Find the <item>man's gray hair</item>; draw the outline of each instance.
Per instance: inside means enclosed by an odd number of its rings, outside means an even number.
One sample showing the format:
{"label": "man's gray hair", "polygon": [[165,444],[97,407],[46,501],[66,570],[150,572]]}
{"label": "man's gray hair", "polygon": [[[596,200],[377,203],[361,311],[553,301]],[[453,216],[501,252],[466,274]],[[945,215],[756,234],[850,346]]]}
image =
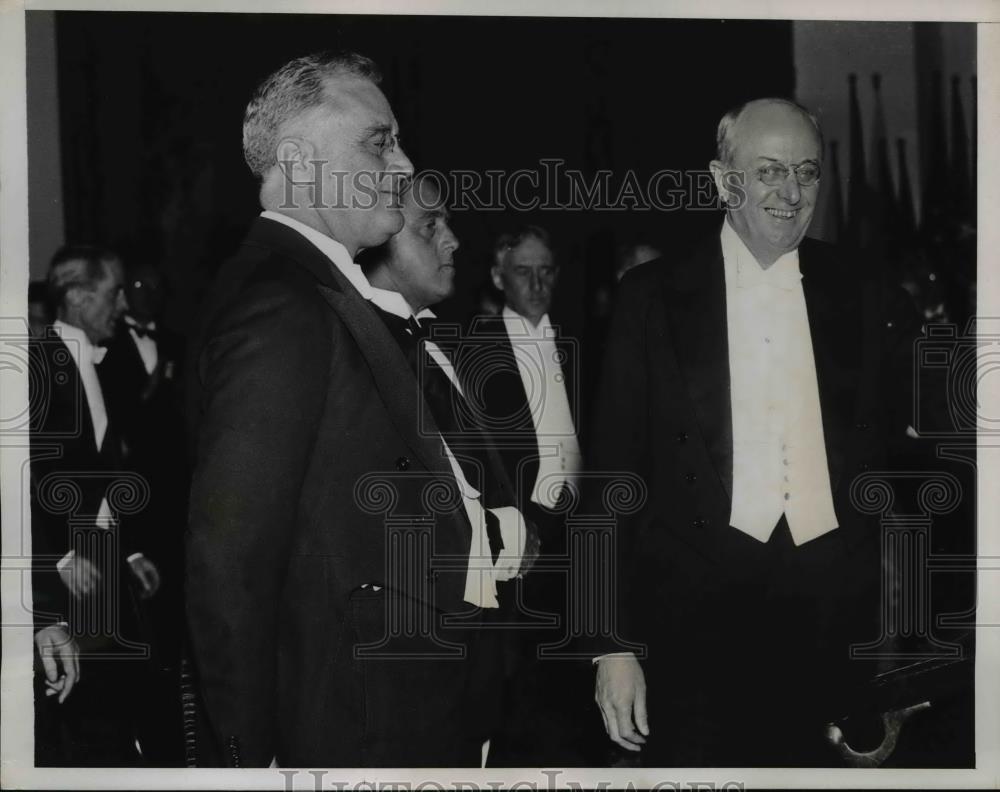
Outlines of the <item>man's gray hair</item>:
{"label": "man's gray hair", "polygon": [[243,126],[243,146],[245,160],[253,173],[261,179],[277,162],[276,157],[279,129],[283,123],[321,104],[324,99],[325,81],[333,76],[352,75],[379,84],[382,76],[375,63],[367,57],[351,52],[333,52],[327,51],[304,56],[290,61],[273,73],[259,85],[246,109]]}
{"label": "man's gray hair", "polygon": [[823,134],[817,118],[812,112],[795,101],[783,98],[762,98],[748,101],[736,106],[725,114],[719,122],[717,133],[717,160],[728,165],[732,164],[735,151],[735,143],[733,139],[740,116],[751,106],[766,103],[780,104],[794,108],[801,112],[812,124],[818,136],[821,156],[823,151]]}
{"label": "man's gray hair", "polygon": [[540,226],[528,224],[520,227],[512,231],[501,234],[494,243],[493,249],[494,265],[499,267],[505,265],[507,256],[511,250],[517,247],[527,239],[534,239],[542,243],[555,260],[555,255],[550,236],[546,230]]}
{"label": "man's gray hair", "polygon": [[106,277],[108,264],[119,261],[118,256],[113,252],[105,248],[89,245],[66,245],[58,250],[51,261],[46,283],[47,298],[50,306],[54,309],[62,308],[67,293],[73,288],[92,289]]}

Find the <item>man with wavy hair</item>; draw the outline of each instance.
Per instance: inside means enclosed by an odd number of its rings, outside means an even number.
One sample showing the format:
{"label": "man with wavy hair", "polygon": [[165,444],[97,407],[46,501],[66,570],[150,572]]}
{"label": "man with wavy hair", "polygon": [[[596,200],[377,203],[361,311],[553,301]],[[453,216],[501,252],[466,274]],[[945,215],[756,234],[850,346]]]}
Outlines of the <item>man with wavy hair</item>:
{"label": "man with wavy hair", "polygon": [[383,243],[403,227],[400,196],[414,169],[399,144],[398,127],[372,62],[357,54],[310,55],[285,64],[261,84],[246,110],[243,147],[247,163],[260,180],[261,213],[240,250],[222,266],[195,358],[197,452],[192,489],[187,564],[188,616],[208,729],[198,747],[199,763],[235,766],[479,766],[481,742],[467,700],[474,685],[474,649],[447,630],[447,617],[479,618],[477,608],[493,605],[473,574],[473,530],[438,430],[400,346],[370,304],[373,289],[354,257]]}

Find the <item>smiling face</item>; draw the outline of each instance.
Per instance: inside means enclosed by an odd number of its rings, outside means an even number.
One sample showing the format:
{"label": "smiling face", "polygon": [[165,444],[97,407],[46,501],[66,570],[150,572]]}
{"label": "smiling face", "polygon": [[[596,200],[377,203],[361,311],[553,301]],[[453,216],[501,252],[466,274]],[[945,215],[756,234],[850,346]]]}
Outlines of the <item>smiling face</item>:
{"label": "smiling face", "polygon": [[401,293],[415,312],[439,302],[454,293],[454,253],[460,245],[448,224],[449,215],[442,203],[438,188],[428,179],[419,179],[404,192],[402,212],[405,221],[402,230],[390,240],[387,273],[393,289]]}
{"label": "smiling face", "polygon": [[403,227],[400,195],[413,171],[412,165],[399,144],[398,127],[388,102],[378,87],[369,80],[351,76],[339,76],[327,80],[327,101],[312,112],[309,137],[315,148],[315,157],[322,170],[322,191],[318,196],[321,200],[317,213],[331,236],[345,246],[353,256],[358,250],[380,245]]}
{"label": "smiling face", "polygon": [[759,170],[777,164],[789,169],[807,162],[819,165],[821,158],[820,139],[811,121],[798,109],[790,105],[764,102],[748,106],[740,116],[732,133],[734,145],[732,163],[713,162],[711,166],[721,193],[725,195],[727,176],[731,181],[735,170],[742,179],[742,191],[731,192],[730,196],[736,200],[729,205],[729,222],[761,265],[767,268],[782,255],[798,248],[810,224],[819,190],[818,182],[810,186],[800,186],[793,171],[777,186],[768,186],[761,181]]}

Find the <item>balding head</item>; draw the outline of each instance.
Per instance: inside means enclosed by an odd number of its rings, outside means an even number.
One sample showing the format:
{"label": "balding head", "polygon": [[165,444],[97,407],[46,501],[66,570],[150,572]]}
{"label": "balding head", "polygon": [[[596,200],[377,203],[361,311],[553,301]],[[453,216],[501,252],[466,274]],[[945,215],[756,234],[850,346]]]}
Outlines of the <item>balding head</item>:
{"label": "balding head", "polygon": [[732,165],[740,137],[753,139],[754,134],[758,134],[761,123],[773,123],[774,119],[784,117],[790,124],[802,120],[808,123],[817,139],[819,151],[823,150],[822,132],[816,117],[804,107],[793,101],[781,98],[762,98],[745,102],[726,113],[720,121],[717,132],[717,160]]}
{"label": "balding head", "polygon": [[796,249],[807,231],[816,203],[822,153],[822,137],[816,120],[808,111],[793,102],[781,99],[759,99],[728,112],[720,122],[717,140],[720,155],[710,165],[720,196],[727,203],[729,223],[762,267],[766,269],[783,255]]}

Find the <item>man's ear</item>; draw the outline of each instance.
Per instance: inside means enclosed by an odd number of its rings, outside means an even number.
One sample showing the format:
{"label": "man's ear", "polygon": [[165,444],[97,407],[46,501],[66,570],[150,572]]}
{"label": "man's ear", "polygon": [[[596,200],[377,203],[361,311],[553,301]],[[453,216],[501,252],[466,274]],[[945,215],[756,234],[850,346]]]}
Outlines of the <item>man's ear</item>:
{"label": "man's ear", "polygon": [[723,203],[728,205],[732,202],[732,198],[729,186],[726,182],[726,174],[728,170],[720,160],[712,160],[709,165],[720,199]]}
{"label": "man's ear", "polygon": [[494,285],[499,291],[503,292],[504,290],[500,272],[500,264],[495,264],[491,269],[491,278]]}
{"label": "man's ear", "polygon": [[67,306],[78,307],[86,301],[89,291],[80,286],[72,286],[65,292],[64,301]]}
{"label": "man's ear", "polygon": [[284,177],[294,183],[313,183],[317,181],[316,175],[313,171],[313,163],[315,159],[315,147],[310,141],[298,136],[287,136],[279,140],[276,149],[276,159]]}

